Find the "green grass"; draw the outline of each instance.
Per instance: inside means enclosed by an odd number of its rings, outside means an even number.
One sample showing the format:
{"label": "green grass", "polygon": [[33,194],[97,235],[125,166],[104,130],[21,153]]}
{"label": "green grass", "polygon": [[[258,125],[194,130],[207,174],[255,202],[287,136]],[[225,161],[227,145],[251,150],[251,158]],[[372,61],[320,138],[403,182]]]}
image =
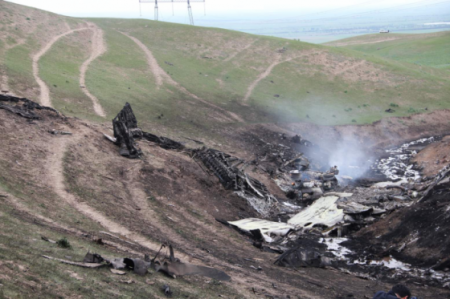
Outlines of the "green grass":
{"label": "green grass", "polygon": [[[87,86],[91,93],[96,95],[107,114],[107,119],[112,119],[127,101],[131,104],[142,128],[153,131],[155,127],[164,128],[164,134],[172,135],[181,128],[192,136],[199,136],[207,131],[196,126],[195,118],[200,115],[204,126],[208,125],[212,126],[216,125],[204,115],[210,113],[209,109],[199,102],[182,93],[173,86],[166,84],[158,88],[153,74],[148,67],[144,54],[134,42],[122,34],[112,29],[105,29],[105,36],[109,51],[92,63],[86,75]],[[163,113],[163,118],[157,119]]]}
{"label": "green grass", "polygon": [[5,56],[5,68],[8,75],[8,83],[11,89],[19,91],[18,93],[19,95],[24,89],[39,88],[33,76],[32,69],[32,60],[30,54],[30,49],[27,45],[23,45],[14,48],[14,49],[7,52]]}
{"label": "green grass", "polygon": [[[344,124],[352,122],[369,123],[378,120],[386,115],[384,110],[388,108],[392,98],[422,108],[424,94],[431,94],[440,101],[427,101],[428,110],[441,109],[448,106],[446,80],[415,66],[343,49],[328,48],[277,38],[255,36],[219,29],[202,28],[141,20],[110,20],[96,20],[104,29],[115,28],[128,32],[143,42],[153,53],[159,63],[173,79],[195,94],[227,109],[241,114],[249,122],[260,123],[278,121],[309,121],[321,124]],[[288,52],[301,54],[305,51],[317,49],[328,52],[335,61],[358,60],[367,60],[382,72],[388,73],[392,81],[398,80],[397,86],[385,86],[373,84],[369,82],[349,82],[338,77],[329,78],[320,67],[304,63],[299,59],[276,66],[270,75],[257,86],[250,98],[250,108],[241,105],[248,86],[272,63],[273,52],[285,46]],[[245,44],[253,42],[252,48],[239,52],[230,62],[225,60],[236,52],[233,40]],[[135,61],[143,54],[133,50],[134,45],[129,43],[127,49]],[[116,42],[109,50],[115,51],[125,41],[110,38],[107,43]],[[394,114],[400,116],[411,114],[408,109],[400,110]],[[309,69],[309,73],[299,74],[294,68]],[[371,105],[358,109],[353,109],[350,114],[345,108]],[[120,64],[109,57],[110,66]],[[137,91],[126,91],[134,98]],[[128,70],[134,71],[130,60]],[[273,94],[281,94],[281,98],[274,98]],[[151,107],[139,107],[139,111],[147,109]],[[169,112],[168,117],[169,121],[173,114]],[[123,76],[120,82],[130,76]],[[110,86],[120,86],[118,82]],[[412,83],[415,79],[421,83]],[[165,105],[170,106],[166,100]]]}
{"label": "green grass", "polygon": [[[81,268],[46,259],[41,256],[45,255],[75,261],[81,261],[88,250],[106,256],[130,256],[123,253],[118,253],[87,239],[65,236],[61,233],[31,222],[24,221],[16,216],[15,211],[2,204],[0,211],[0,227],[3,231],[0,235],[0,263],[2,267],[2,275],[0,283],[0,298],[34,298],[91,297],[94,293],[96,298],[161,298],[163,295],[160,289],[162,285],[169,284],[174,293],[174,297],[211,298],[220,294],[228,297],[241,298],[230,286],[215,283],[205,284],[204,279],[188,278],[169,279],[160,273],[148,274],[144,276],[139,276],[130,272],[124,276],[112,274],[108,268],[92,269]],[[65,238],[72,244],[73,250],[68,250],[57,245],[41,240],[42,235],[54,240]],[[121,281],[134,280],[133,284],[126,284]]]}
{"label": "green grass", "polygon": [[[108,51],[91,64],[86,75],[86,86],[99,100],[107,114],[106,119],[112,119],[127,101],[131,103],[142,127],[148,130],[155,130],[172,137],[181,135],[217,137],[212,131],[224,124],[217,120],[222,112],[218,112],[168,84],[158,87],[153,74],[148,67],[144,53],[133,41],[118,31],[126,32],[144,43],[152,52],[159,64],[173,79],[190,92],[224,109],[238,114],[248,123],[294,122],[303,121],[331,125],[371,123],[387,116],[404,116],[416,113],[450,108],[450,83],[446,64],[448,59],[448,31],[431,35],[372,35],[343,40],[372,42],[382,37],[399,38],[391,42],[348,46],[351,49],[316,45],[280,38],[260,36],[220,29],[198,27],[145,20],[89,19],[103,29]],[[65,114],[97,121],[105,121],[93,113],[91,101],[82,93],[78,83],[79,67],[89,54],[89,44],[76,33],[59,40],[40,62],[40,74],[49,87],[54,105]],[[7,53],[6,64],[12,87],[36,86],[31,75],[30,55],[32,39],[25,45]],[[291,57],[299,57],[276,66],[270,75],[256,86],[247,103],[242,102],[248,88],[278,57],[282,60]],[[367,68],[359,67],[338,73],[349,60],[353,65],[365,60]],[[400,105],[392,115],[384,112],[392,101]],[[60,17],[73,27],[82,20]],[[279,49],[286,49],[286,53],[278,54]],[[240,124],[226,123],[234,128]],[[163,113],[163,119],[156,118]]]}
{"label": "green grass", "polygon": [[14,171],[14,166],[4,161],[0,160],[0,170],[3,175],[0,175],[0,191],[3,190],[16,197],[24,207],[41,215],[50,219],[55,218],[62,223],[72,226],[76,226],[81,229],[87,231],[97,231],[102,229],[96,222],[92,221],[69,206],[54,193],[54,191],[35,182],[31,178],[27,173]]}
{"label": "green grass", "polygon": [[39,75],[49,88],[51,100],[54,107],[65,115],[76,116],[93,120],[101,119],[95,115],[92,108],[92,101],[83,93],[79,83],[80,67],[85,60],[89,57],[89,49],[86,49],[81,42],[81,32],[76,32],[58,40],[46,54],[39,60]]}
{"label": "green grass", "polygon": [[[424,112],[426,107],[430,110],[441,109],[450,105],[448,81],[428,74],[410,70],[407,65],[373,57],[363,57],[378,68],[380,73],[387,73],[392,76],[389,81],[399,81],[395,85],[387,86],[380,83],[362,80],[349,82],[338,76],[334,77],[323,74],[318,67],[305,64],[301,58],[291,62],[282,64],[273,69],[271,75],[261,82],[256,88],[252,97],[252,105],[258,106],[276,115],[281,121],[292,122],[300,120],[328,125],[343,124],[354,122],[360,124],[371,123],[386,116],[385,110],[389,108],[391,103],[395,101],[402,104],[391,116],[406,116],[413,113]],[[336,60],[347,59],[352,55],[359,59],[358,54],[348,51],[335,52]],[[304,75],[305,70],[314,75]],[[417,108],[413,111],[407,108],[412,106]],[[433,94],[436,98],[427,98]],[[276,93],[280,97],[273,97]]]}
{"label": "green grass", "polygon": [[[450,30],[437,33],[421,34],[381,34],[366,35],[327,43],[330,45],[338,45],[345,42],[354,43],[344,46],[347,48],[388,58],[420,65],[433,67],[441,69],[450,69]],[[393,39],[381,42],[377,42],[385,39]]]}

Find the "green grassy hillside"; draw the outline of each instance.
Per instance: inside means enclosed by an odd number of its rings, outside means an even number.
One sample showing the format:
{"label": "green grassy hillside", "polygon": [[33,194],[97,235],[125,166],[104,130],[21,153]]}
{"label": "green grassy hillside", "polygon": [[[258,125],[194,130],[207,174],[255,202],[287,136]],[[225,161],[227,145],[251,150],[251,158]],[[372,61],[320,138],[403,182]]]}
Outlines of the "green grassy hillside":
{"label": "green grassy hillside", "polygon": [[367,53],[373,54],[392,59],[412,63],[419,65],[433,67],[441,69],[450,69],[450,31],[425,34],[377,34],[361,36],[341,40],[329,43],[326,45],[337,46],[342,46],[346,48],[361,51]]}
{"label": "green grassy hillside", "polygon": [[[134,107],[144,128],[156,126],[168,134],[184,132],[194,135],[203,134],[218,125],[237,124],[235,114],[247,123],[295,122],[304,121],[329,125],[373,122],[387,116],[402,116],[439,109],[450,108],[450,87],[448,73],[445,69],[448,55],[448,33],[435,34],[440,41],[433,41],[433,37],[394,40],[398,43],[414,43],[424,45],[419,49],[411,48],[409,58],[399,60],[394,51],[384,57],[371,53],[361,53],[360,47],[379,47],[385,43],[350,45],[351,49],[315,45],[297,41],[246,34],[227,30],[197,27],[144,20],[98,19],[76,19],[60,16],[1,1],[2,23],[0,29],[2,39],[0,60],[5,62],[3,72],[10,90],[16,94],[39,100],[40,90],[32,74],[31,58],[54,37],[71,29],[81,30],[58,39],[39,61],[39,75],[49,88],[52,105],[66,114],[99,121],[106,120],[93,113],[92,103],[78,84],[79,68],[89,55],[94,37],[88,27],[90,22],[102,29],[107,51],[89,65],[86,75],[86,88],[97,98],[107,114],[106,119],[111,119],[127,100]],[[146,52],[131,38],[137,38],[152,54],[161,69],[153,71],[147,62]],[[428,45],[433,45],[434,52],[420,56],[418,51],[426,52]],[[422,59],[421,65],[412,64],[415,54]],[[389,108],[396,110],[391,115],[384,112]],[[398,35],[382,35],[390,38]]]}

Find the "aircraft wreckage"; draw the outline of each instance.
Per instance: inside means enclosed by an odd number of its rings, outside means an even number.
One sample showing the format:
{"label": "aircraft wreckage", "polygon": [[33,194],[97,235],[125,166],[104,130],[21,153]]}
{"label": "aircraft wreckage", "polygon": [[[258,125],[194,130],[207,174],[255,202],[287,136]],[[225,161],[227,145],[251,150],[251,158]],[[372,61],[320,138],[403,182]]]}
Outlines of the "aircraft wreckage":
{"label": "aircraft wreckage", "polygon": [[[426,269],[399,262],[394,257],[393,251],[383,247],[376,253],[369,254],[363,245],[355,245],[358,241],[357,232],[386,218],[395,211],[401,209],[412,209],[431,196],[450,181],[450,171],[445,171],[432,180],[425,180],[420,177],[419,172],[413,165],[407,163],[418,143],[429,143],[433,138],[420,140],[403,145],[399,148],[387,150],[388,158],[381,158],[372,165],[372,177],[354,179],[340,174],[337,166],[327,168],[309,159],[302,151],[310,152],[317,149],[315,145],[297,135],[289,138],[280,134],[280,139],[287,140],[291,145],[271,143],[260,140],[260,150],[253,161],[247,161],[215,149],[204,147],[194,149],[188,148],[179,142],[145,132],[139,129],[130,105],[127,103],[124,108],[113,121],[114,137],[106,137],[120,147],[120,154],[130,158],[138,158],[142,153],[134,140],[146,139],[166,149],[183,151],[202,164],[204,170],[215,176],[224,188],[244,199],[261,215],[261,219],[255,218],[232,220],[216,219],[222,223],[236,229],[251,239],[254,245],[262,250],[281,254],[274,264],[290,267],[332,267],[367,279],[400,277],[419,283],[425,283],[433,285],[450,286],[450,275],[433,270],[432,276]],[[250,176],[245,170],[248,166],[253,166],[270,177],[285,194],[287,198],[278,198],[269,192],[267,187],[260,181]],[[386,262],[386,257],[393,260]],[[409,245],[405,243],[402,250]]]}
{"label": "aircraft wreckage", "polygon": [[[425,138],[386,150],[385,156],[375,161],[367,172],[355,180],[338,171],[338,166],[324,165],[307,155],[321,150],[298,135],[290,137],[280,134],[280,143],[259,140],[255,159],[251,162],[209,147],[189,148],[180,142],[141,130],[131,107],[128,102],[113,120],[114,136],[104,136],[118,146],[120,155],[131,159],[138,158],[142,155],[138,140],[147,140],[167,150],[182,151],[202,165],[205,171],[216,177],[222,186],[248,202],[262,218],[216,220],[246,235],[254,245],[262,250],[279,254],[274,264],[286,267],[331,267],[366,279],[395,278],[419,284],[450,287],[449,263],[450,243],[445,233],[449,228],[448,213],[450,209],[450,170],[447,166],[436,177],[420,177],[420,169],[408,161],[422,146],[434,142],[436,138]],[[34,110],[47,109],[59,114],[56,110],[41,106],[29,100],[8,96],[0,96],[0,108],[27,118],[39,119]],[[245,169],[250,166],[267,175],[285,193],[285,198],[275,197],[263,183],[249,175]],[[103,259],[109,264],[133,268],[128,258],[120,261]],[[394,216],[402,220],[385,230],[376,230],[379,222],[384,227],[389,226],[389,220]],[[192,273],[200,272],[213,275],[224,275],[215,271],[196,268]],[[432,247],[437,247],[430,256],[421,257],[419,253]],[[145,260],[143,265],[158,267],[154,262]],[[164,271],[164,266],[158,266]]]}

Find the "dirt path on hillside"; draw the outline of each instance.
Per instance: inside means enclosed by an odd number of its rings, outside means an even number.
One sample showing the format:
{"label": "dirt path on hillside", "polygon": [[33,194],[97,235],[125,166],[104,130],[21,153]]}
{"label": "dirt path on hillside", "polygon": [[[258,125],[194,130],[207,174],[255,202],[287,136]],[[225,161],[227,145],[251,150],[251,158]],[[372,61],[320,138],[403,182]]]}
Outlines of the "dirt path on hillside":
{"label": "dirt path on hillside", "polygon": [[135,42],[145,54],[146,55],[146,59],[151,71],[153,74],[155,78],[156,83],[158,87],[158,89],[161,85],[162,87],[163,81],[167,81],[169,84],[173,85],[177,85],[177,84],[159,65],[156,59],[153,55],[151,51],[139,40],[138,39],[127,34],[122,32],[119,33],[121,33],[129,38]]}
{"label": "dirt path on hillside", "polygon": [[[180,235],[174,231],[174,229],[161,222],[159,216],[155,210],[150,207],[148,203],[148,195],[143,190],[146,188],[139,183],[140,179],[139,178],[140,168],[130,172],[130,177],[129,181],[130,183],[129,190],[134,204],[140,208],[139,212],[143,218],[165,234],[167,238],[171,243],[174,242],[187,249],[188,245],[184,239],[180,237]],[[224,233],[213,225],[208,225],[191,216],[187,210],[188,207],[179,205],[175,206],[167,206],[167,208],[176,210],[181,213],[185,220],[194,224],[197,228],[201,229],[201,234],[206,233],[211,236],[219,236]],[[203,253],[196,248],[191,248],[188,250],[197,254],[201,254]],[[226,240],[236,246],[240,246],[241,245],[232,239]],[[192,232],[193,234],[197,234],[197,232]],[[173,214],[170,218],[174,218]]]}
{"label": "dirt path on hillside", "polygon": [[372,44],[384,42],[391,41],[399,39],[398,37],[387,37],[389,38],[385,38],[374,41],[353,41],[343,42],[332,44],[332,46],[338,46],[336,47],[345,46],[355,45]]}
{"label": "dirt path on hillside", "polygon": [[224,60],[222,61],[227,62],[233,59],[239,54],[244,51],[248,49],[257,41],[259,40],[257,39],[254,40],[245,46],[241,49],[237,51]]}
{"label": "dirt path on hillside", "polygon": [[125,33],[119,32],[128,37],[136,43],[146,55],[147,62],[153,74],[154,74],[157,86],[161,86],[164,81],[169,84],[176,87],[180,91],[185,94],[203,103],[224,113],[229,115],[233,120],[240,122],[245,122],[241,117],[234,113],[226,110],[205,100],[190,92],[184,87],[174,80],[160,67],[152,53],[140,40]]}
{"label": "dirt path on hillside", "polygon": [[[4,201],[22,214],[21,218],[22,217],[32,219],[33,223],[40,226],[44,225],[53,230],[73,235],[79,238],[86,238],[86,232],[81,231],[75,228],[67,226],[50,218],[44,216],[36,213],[23,204],[23,200],[20,199],[0,188],[2,194],[8,195]],[[114,241],[108,240],[103,239],[102,241],[109,246],[113,247],[124,252],[131,253],[137,256],[141,256],[143,252],[139,252],[126,245],[120,244]]]}
{"label": "dirt path on hillside", "polygon": [[343,73],[348,71],[359,67],[365,64],[367,62],[364,60],[361,61],[355,64],[348,67],[342,69],[334,73],[335,76],[337,76]]}
{"label": "dirt path on hillside", "polygon": [[[46,161],[47,169],[47,178],[57,195],[69,205],[75,209],[80,213],[103,226],[110,232],[117,235],[122,239],[129,240],[153,251],[159,250],[160,244],[152,242],[143,236],[110,219],[95,209],[84,202],[80,202],[78,198],[72,194],[68,192],[64,182],[64,167],[63,163],[65,154],[69,147],[74,144],[78,144],[84,136],[89,133],[87,128],[78,127],[78,130],[71,130],[74,131],[72,136],[63,136],[55,137],[53,142],[49,145],[53,152]],[[206,258],[206,265],[214,266],[217,265],[221,267],[231,268],[233,272],[227,271],[232,277],[232,283],[234,287],[242,296],[247,297],[251,287],[259,285],[263,282],[268,286],[271,284],[270,278],[262,277],[257,273],[252,274],[244,273],[239,266],[228,264],[211,255],[205,257],[202,253],[202,259],[194,258],[197,261],[201,261],[201,264],[205,264],[202,260]],[[183,261],[193,261],[193,256],[184,254],[178,250],[175,255]],[[280,286],[297,293],[300,291],[290,286],[280,283]],[[136,201],[142,205],[142,201],[144,194],[137,192],[133,194],[141,197]],[[305,298],[313,298],[309,292],[302,292]],[[156,219],[151,219],[152,225]],[[171,233],[170,238],[173,237]]]}
{"label": "dirt path on hillside", "polygon": [[8,80],[9,80],[7,75],[6,75],[3,70],[1,75],[0,73],[0,92],[3,93],[7,94],[14,95],[11,91],[8,84]]}
{"label": "dirt path on hillside", "polygon": [[40,101],[42,105],[52,107],[50,97],[48,86],[45,83],[39,76],[39,67],[38,63],[40,59],[53,45],[57,41],[61,38],[74,32],[83,30],[87,30],[89,28],[79,28],[77,29],[70,30],[64,33],[54,37],[42,48],[32,58],[33,75],[40,88]]}
{"label": "dirt path on hillside", "polygon": [[[4,61],[5,61],[5,57],[8,51],[14,49],[14,48],[22,45],[25,44],[26,40],[25,38],[18,38],[17,40],[16,38],[16,43],[10,45],[6,44],[3,52],[1,56],[2,56],[2,61],[0,61],[2,65],[1,67],[0,65],[0,92],[9,94],[14,96],[18,96],[12,92],[10,89],[9,84],[8,85],[9,78],[6,72],[6,67]],[[29,35],[33,34],[36,31],[38,24],[36,21],[31,23],[31,27],[28,32]],[[47,22],[48,20],[48,16],[46,13],[45,16],[43,20],[40,20],[39,24],[43,24]]]}
{"label": "dirt path on hillside", "polygon": [[15,94],[11,91],[8,83],[9,79],[6,72],[6,66],[4,62],[6,53],[8,53],[7,52],[6,48],[1,55],[0,64],[0,93],[5,94],[14,95],[15,97]]}
{"label": "dirt path on hillside", "polygon": [[247,102],[251,95],[254,89],[259,83],[262,80],[269,76],[274,67],[278,66],[280,64],[291,61],[292,60],[297,58],[299,57],[293,57],[283,60],[281,60],[281,55],[277,55],[274,62],[262,73],[258,76],[256,80],[248,87],[247,92],[243,100],[244,103]]}
{"label": "dirt path on hillside", "polygon": [[90,64],[97,58],[106,52],[107,48],[106,49],[106,44],[103,37],[103,31],[93,23],[88,23],[89,27],[93,34],[92,38],[91,49],[91,54],[89,58],[84,62],[80,68],[80,72],[79,83],[84,94],[92,100],[93,104],[94,112],[98,115],[102,117],[106,117],[106,114],[98,99],[88,91],[85,81],[85,78],[87,70]]}
{"label": "dirt path on hillside", "polygon": [[[64,167],[63,162],[65,154],[71,144],[76,144],[80,139],[84,137],[86,129],[81,129],[71,135],[70,137],[62,136],[55,138],[51,148],[54,155],[50,155],[46,162],[47,168],[47,178],[57,195],[64,200],[72,207],[85,216],[97,222],[111,232],[125,237],[153,251],[157,251],[161,245],[152,242],[146,238],[136,233],[132,232],[125,227],[109,219],[101,213],[84,202],[80,202],[73,194],[67,192],[64,181]],[[185,259],[189,259],[186,255],[181,257]]]}
{"label": "dirt path on hillside", "polygon": [[36,213],[32,211],[22,203],[20,199],[17,198],[11,194],[4,191],[2,191],[2,194],[6,194],[9,196],[7,196],[5,201],[15,208],[15,209],[26,213],[30,215],[34,215],[32,216],[37,219],[50,224],[55,227],[66,230],[66,231],[70,231],[71,233],[81,235],[81,232],[77,230],[58,223],[52,219]]}
{"label": "dirt path on hillside", "polygon": [[139,181],[137,177],[138,173],[137,171],[131,173],[131,177],[130,181],[132,182],[128,188],[131,194],[132,200],[139,208],[139,213],[143,219],[150,223],[156,228],[162,231],[165,235],[168,241],[170,240],[171,243],[174,242],[181,245],[185,243],[185,242],[182,238],[166,225],[161,222],[156,212],[148,206],[147,196],[138,182]]}

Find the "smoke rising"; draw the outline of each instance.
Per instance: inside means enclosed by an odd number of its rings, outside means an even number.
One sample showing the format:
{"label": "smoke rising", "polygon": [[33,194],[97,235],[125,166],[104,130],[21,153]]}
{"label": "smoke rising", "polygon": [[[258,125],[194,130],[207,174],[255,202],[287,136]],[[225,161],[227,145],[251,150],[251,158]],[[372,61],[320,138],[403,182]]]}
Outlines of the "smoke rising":
{"label": "smoke rising", "polygon": [[339,177],[345,176],[349,176],[355,179],[359,178],[367,172],[370,168],[374,161],[373,157],[367,152],[361,144],[355,140],[348,140],[344,141],[340,141],[336,143],[328,148],[330,152],[328,159],[328,163],[330,167],[336,165],[339,170]]}

